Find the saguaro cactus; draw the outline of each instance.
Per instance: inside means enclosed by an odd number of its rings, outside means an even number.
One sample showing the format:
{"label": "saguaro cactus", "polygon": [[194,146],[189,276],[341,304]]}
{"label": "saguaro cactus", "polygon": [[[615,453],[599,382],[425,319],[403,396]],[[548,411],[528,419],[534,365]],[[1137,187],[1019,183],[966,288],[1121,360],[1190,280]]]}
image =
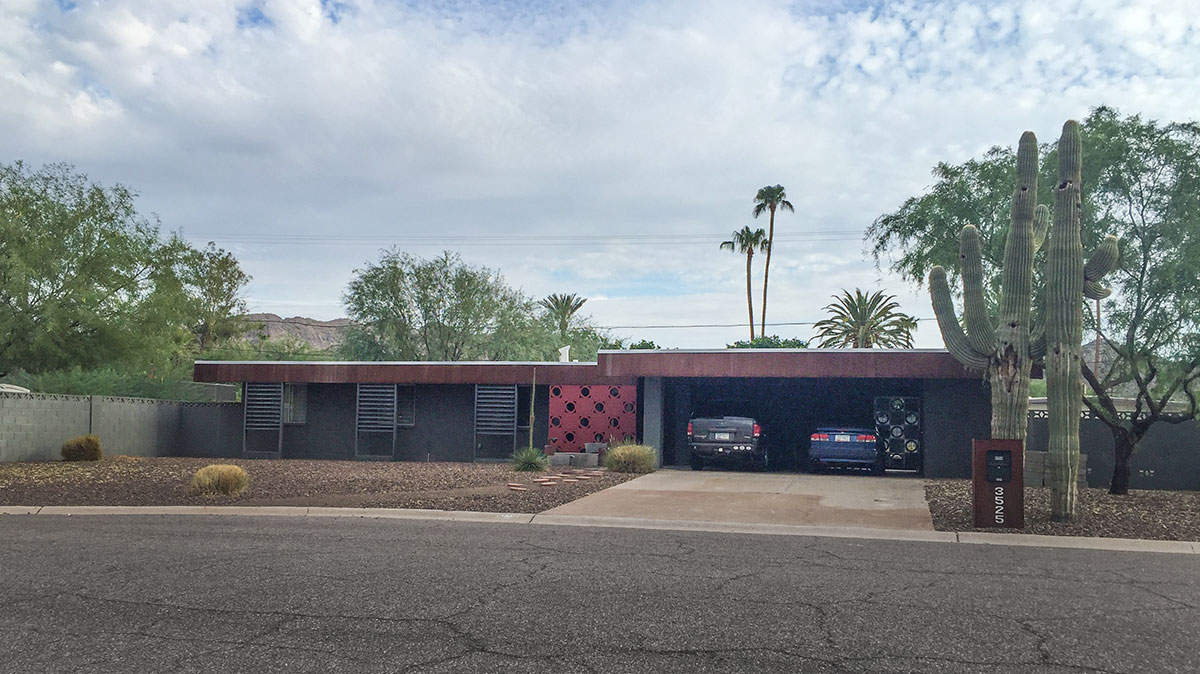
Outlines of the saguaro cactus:
{"label": "saguaro cactus", "polygon": [[1045,277],[1045,337],[1047,345],[1045,364],[1048,403],[1049,439],[1048,448],[1051,478],[1052,519],[1059,521],[1072,519],[1075,512],[1080,445],[1079,434],[1082,401],[1082,307],[1084,297],[1101,300],[1111,292],[1099,281],[1116,266],[1119,255],[1117,237],[1109,235],[1085,265],[1083,261],[1080,225],[1082,203],[1081,186],[1081,142],[1078,122],[1071,120],[1064,125],[1058,148],[1059,157],[1058,178],[1055,194],[1054,225],[1050,234]]}
{"label": "saguaro cactus", "polygon": [[1045,206],[1036,205],[1038,169],[1038,144],[1033,132],[1025,132],[1019,142],[1017,160],[1017,184],[1012,198],[1011,222],[1004,253],[999,317],[995,323],[989,314],[984,292],[983,269],[977,227],[966,225],[960,233],[960,261],[964,295],[963,326],[959,324],[943,267],[935,266],[930,273],[930,289],[933,307],[947,349],[968,368],[986,371],[991,390],[992,438],[1025,440],[1026,435],[1031,363],[1044,354],[1038,348],[1046,342],[1033,339],[1030,324],[1034,254],[1044,241],[1049,221],[1049,213]]}

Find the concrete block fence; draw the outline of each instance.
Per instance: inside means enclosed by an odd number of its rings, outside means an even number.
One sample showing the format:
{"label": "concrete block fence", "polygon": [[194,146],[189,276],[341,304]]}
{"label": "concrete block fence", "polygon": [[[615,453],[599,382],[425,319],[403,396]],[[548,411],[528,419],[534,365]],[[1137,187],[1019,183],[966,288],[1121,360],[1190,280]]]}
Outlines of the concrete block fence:
{"label": "concrete block fence", "polygon": [[200,403],[105,396],[83,396],[0,392],[0,462],[59,460],[62,443],[73,437],[91,433],[99,436],[106,455],[157,456],[239,456],[241,451],[241,403]]}

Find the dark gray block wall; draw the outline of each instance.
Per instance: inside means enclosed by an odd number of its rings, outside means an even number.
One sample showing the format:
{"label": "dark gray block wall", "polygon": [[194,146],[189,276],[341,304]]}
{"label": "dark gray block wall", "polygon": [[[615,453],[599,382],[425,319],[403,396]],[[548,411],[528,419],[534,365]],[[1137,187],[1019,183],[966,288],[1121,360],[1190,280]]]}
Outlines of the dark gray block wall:
{"label": "dark gray block wall", "polygon": [[[1200,424],[1194,420],[1176,424],[1160,423],[1153,425],[1131,458],[1131,489],[1146,489],[1200,490]],[[1114,442],[1109,428],[1097,419],[1086,418],[1081,422],[1080,435],[1081,451],[1087,455],[1087,481],[1089,487],[1108,488],[1112,479]],[[1046,451],[1048,447],[1048,419],[1036,414],[1030,419],[1027,438],[1027,448],[1032,451]]]}
{"label": "dark gray block wall", "polygon": [[175,448],[179,431],[181,406],[178,402],[128,398],[92,396],[92,423],[91,432],[99,436],[106,454],[134,456],[157,456],[167,448]]}
{"label": "dark gray block wall", "polygon": [[923,425],[922,434],[925,450],[925,473],[927,477],[944,478],[965,478],[971,475],[972,439],[990,437],[991,410],[989,385],[981,379],[932,379],[923,381],[922,392]]}

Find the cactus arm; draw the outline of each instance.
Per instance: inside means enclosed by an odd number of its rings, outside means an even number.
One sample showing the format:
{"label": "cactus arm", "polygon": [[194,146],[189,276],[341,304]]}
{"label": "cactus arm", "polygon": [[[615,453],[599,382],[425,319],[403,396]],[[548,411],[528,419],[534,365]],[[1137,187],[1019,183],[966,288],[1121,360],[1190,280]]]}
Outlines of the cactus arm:
{"label": "cactus arm", "polygon": [[1104,286],[1097,281],[1085,280],[1083,288],[1083,294],[1085,298],[1095,300],[1101,300],[1107,298],[1112,292],[1110,288]]}
{"label": "cactus arm", "polygon": [[1048,207],[1043,204],[1038,204],[1034,212],[1033,231],[1033,240],[1034,252],[1040,250],[1047,237],[1051,221],[1050,214]]}
{"label": "cactus arm", "polygon": [[934,266],[930,272],[929,283],[931,298],[936,318],[948,351],[967,368],[977,370],[986,370],[989,362],[988,357],[974,350],[958,321],[944,270],[941,266]]}
{"label": "cactus arm", "polygon": [[1119,258],[1119,248],[1117,236],[1109,234],[1090,257],[1084,267],[1084,276],[1086,281],[1099,281],[1106,275],[1116,268]]}
{"label": "cactus arm", "polygon": [[963,322],[969,344],[977,354],[990,354],[996,347],[993,323],[989,316],[984,291],[984,279],[979,232],[974,225],[963,226],[960,236],[960,266],[964,292],[963,303]]}
{"label": "cactus arm", "polygon": [[1030,356],[1034,361],[1045,358],[1047,346],[1046,334],[1044,324],[1037,324],[1031,332],[1030,345]]}

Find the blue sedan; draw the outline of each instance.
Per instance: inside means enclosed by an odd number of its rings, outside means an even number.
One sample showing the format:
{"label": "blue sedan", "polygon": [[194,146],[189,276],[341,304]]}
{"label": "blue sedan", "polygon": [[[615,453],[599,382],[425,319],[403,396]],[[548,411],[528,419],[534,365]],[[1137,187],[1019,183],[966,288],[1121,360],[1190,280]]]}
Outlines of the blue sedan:
{"label": "blue sedan", "polygon": [[809,463],[814,472],[824,467],[851,467],[871,469],[875,474],[883,474],[884,465],[878,441],[873,429],[850,427],[820,427],[810,435]]}

